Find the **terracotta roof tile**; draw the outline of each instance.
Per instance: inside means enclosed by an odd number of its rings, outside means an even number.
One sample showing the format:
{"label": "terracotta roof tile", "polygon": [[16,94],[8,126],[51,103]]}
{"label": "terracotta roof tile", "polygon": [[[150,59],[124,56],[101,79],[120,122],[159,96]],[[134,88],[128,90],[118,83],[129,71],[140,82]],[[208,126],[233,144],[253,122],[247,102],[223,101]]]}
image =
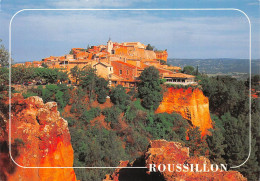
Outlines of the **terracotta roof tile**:
{"label": "terracotta roof tile", "polygon": [[170,74],[166,76],[163,77],[179,78],[194,78],[195,76],[182,73],[172,73],[174,74]]}

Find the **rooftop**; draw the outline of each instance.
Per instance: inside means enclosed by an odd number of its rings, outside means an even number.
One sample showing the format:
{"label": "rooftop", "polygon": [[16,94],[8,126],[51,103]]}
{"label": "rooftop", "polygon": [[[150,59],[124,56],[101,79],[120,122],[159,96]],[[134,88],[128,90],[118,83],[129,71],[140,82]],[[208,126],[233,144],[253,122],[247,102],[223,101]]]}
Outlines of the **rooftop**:
{"label": "rooftop", "polygon": [[172,73],[174,74],[170,74],[164,77],[177,78],[194,78],[195,76],[182,73]]}

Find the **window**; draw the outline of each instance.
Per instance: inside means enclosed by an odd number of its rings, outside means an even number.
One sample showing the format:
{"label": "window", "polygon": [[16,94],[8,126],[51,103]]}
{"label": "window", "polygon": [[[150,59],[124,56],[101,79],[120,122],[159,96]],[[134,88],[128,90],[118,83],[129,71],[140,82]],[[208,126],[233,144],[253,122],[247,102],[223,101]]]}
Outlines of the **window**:
{"label": "window", "polygon": [[119,70],[120,76],[122,74],[122,70]]}

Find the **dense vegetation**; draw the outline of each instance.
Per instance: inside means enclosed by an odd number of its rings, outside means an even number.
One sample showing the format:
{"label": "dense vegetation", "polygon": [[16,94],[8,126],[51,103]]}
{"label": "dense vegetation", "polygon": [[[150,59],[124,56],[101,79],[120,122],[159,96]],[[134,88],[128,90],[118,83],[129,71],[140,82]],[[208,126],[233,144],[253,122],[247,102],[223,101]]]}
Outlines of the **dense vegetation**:
{"label": "dense vegetation", "polygon": [[[249,154],[249,124],[250,115],[251,113],[252,130],[251,128],[252,133],[251,152],[249,160],[245,164],[237,169],[250,180],[257,180],[259,176],[260,167],[259,163],[260,159],[260,129],[259,118],[260,112],[258,99],[251,99],[251,112],[249,108],[249,92],[248,81],[239,81],[228,76],[220,76],[214,77],[200,76],[199,78],[204,94],[209,97],[210,107],[210,111],[216,115],[211,116],[215,122],[214,130],[212,130],[212,136],[208,136],[206,140],[210,149],[210,159],[218,163],[223,163],[224,161],[230,166],[236,166],[242,164],[247,158]],[[252,77],[252,85],[257,91],[259,88],[258,75]]]}

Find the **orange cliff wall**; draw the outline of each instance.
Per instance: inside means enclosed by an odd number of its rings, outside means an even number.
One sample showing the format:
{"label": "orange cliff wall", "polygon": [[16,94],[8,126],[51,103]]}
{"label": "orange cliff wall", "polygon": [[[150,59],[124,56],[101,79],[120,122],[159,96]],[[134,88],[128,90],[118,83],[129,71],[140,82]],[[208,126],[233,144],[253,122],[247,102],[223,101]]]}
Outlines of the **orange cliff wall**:
{"label": "orange cliff wall", "polygon": [[[24,100],[20,94],[16,94],[12,99],[11,135],[9,135],[9,130],[10,128],[7,120],[8,116],[3,114],[1,116],[6,124],[2,130],[2,134],[0,134],[0,143],[8,143],[8,136],[11,136],[12,144],[11,154],[16,163],[24,167],[73,167],[73,151],[70,139],[70,135],[67,121],[60,117],[60,114],[57,110],[57,105],[55,102],[51,102],[44,104],[42,99],[38,97],[30,97]],[[39,168],[23,168],[16,165],[10,160],[8,150],[7,150],[1,154],[6,156],[0,158],[0,179],[9,180],[25,180],[42,181],[63,180],[74,181],[76,178],[73,168],[53,169],[47,168],[43,169]],[[17,140],[19,140],[19,144],[17,144]]]}
{"label": "orange cliff wall", "polygon": [[206,135],[208,129],[212,128],[212,121],[210,117],[209,107],[209,103],[208,98],[204,96],[202,91],[201,90],[197,88],[193,90],[192,88],[185,89],[181,88],[180,89],[172,88],[167,88],[167,90],[164,94],[163,99],[159,107],[156,111],[158,113],[166,112],[169,113],[176,112],[180,114],[186,119],[190,120],[194,126],[198,126],[202,132],[202,136]]}

